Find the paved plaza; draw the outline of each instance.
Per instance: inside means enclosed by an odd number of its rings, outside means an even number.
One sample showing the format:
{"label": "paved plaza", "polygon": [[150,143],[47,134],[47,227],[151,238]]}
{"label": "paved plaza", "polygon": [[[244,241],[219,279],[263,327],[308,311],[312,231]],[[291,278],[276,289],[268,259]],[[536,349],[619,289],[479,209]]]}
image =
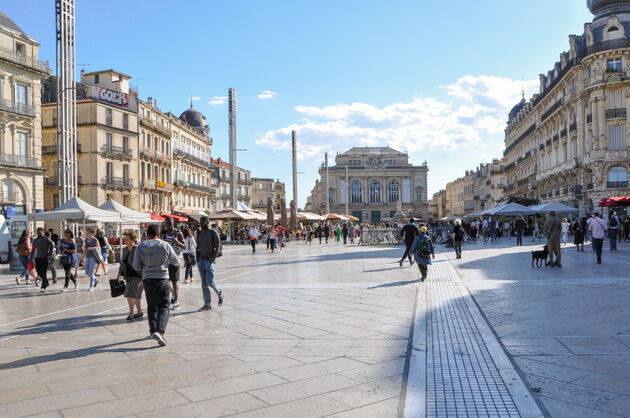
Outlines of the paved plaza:
{"label": "paved plaza", "polygon": [[563,269],[531,268],[530,250],[538,245],[516,248],[513,241],[466,244],[462,261],[449,251],[439,251],[427,282],[419,284],[417,266],[398,268],[401,247],[369,247],[291,243],[283,253],[266,253],[263,247],[254,255],[247,246],[227,248],[217,267],[218,284],[225,290],[225,304],[208,312],[198,312],[203,302],[198,282],[180,287],[181,310],[173,312],[166,332],[167,347],[159,347],[148,336],[147,320],[126,323],[127,305],[123,298],[112,299],[104,280],[96,292],[87,292],[86,276],[80,277],[80,290],[61,293],[57,284],[42,296],[35,287],[16,287],[13,274],[2,274],[0,286],[0,416],[107,416],[209,417],[214,416],[301,417],[544,416],[573,417],[630,416],[630,308],[628,304],[630,245],[622,244],[618,253],[604,253],[604,264],[596,267],[590,247],[578,254],[572,245],[563,249]]}

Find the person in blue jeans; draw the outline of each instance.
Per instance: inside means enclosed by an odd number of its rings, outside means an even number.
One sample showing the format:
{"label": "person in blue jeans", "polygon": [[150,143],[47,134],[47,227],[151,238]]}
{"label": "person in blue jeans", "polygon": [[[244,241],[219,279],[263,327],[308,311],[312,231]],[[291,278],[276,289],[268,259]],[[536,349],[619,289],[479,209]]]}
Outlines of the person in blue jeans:
{"label": "person in blue jeans", "polygon": [[200,219],[201,230],[197,232],[197,264],[201,279],[201,286],[204,300],[204,304],[199,310],[206,311],[212,309],[211,304],[211,296],[210,287],[217,293],[219,306],[223,305],[223,292],[216,284],[214,279],[215,269],[215,264],[216,260],[219,256],[221,246],[219,236],[215,229],[209,227],[209,220],[207,216],[202,216]]}
{"label": "person in blue jeans", "polygon": [[31,285],[29,278],[28,264],[32,248],[31,243],[29,230],[24,230],[22,233],[17,245],[17,252],[21,263],[24,269],[21,273],[16,279],[16,282],[19,286],[21,277],[25,279],[25,285]]}

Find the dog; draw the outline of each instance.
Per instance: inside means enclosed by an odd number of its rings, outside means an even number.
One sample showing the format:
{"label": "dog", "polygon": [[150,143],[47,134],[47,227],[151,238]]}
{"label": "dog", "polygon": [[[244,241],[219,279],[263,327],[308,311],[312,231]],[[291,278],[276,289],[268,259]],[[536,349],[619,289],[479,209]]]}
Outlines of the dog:
{"label": "dog", "polygon": [[540,267],[540,263],[543,262],[546,267],[548,265],[547,261],[548,253],[548,246],[544,244],[543,250],[533,251],[532,249],[532,269],[534,266],[534,262],[536,262],[536,267]]}

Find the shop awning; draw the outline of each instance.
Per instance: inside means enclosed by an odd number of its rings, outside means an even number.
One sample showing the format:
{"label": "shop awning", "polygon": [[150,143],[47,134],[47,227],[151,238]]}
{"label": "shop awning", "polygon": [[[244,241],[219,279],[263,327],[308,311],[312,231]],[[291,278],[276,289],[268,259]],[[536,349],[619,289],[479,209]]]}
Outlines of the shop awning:
{"label": "shop awning", "polygon": [[151,212],[150,215],[151,219],[163,222],[164,220],[165,222],[165,218],[161,216],[154,212]]}
{"label": "shop awning", "polygon": [[187,222],[188,220],[188,218],[183,216],[172,214],[163,214],[162,216],[165,218],[169,216],[172,217],[174,222]]}
{"label": "shop awning", "polygon": [[630,196],[626,196],[624,197],[617,197],[603,198],[600,202],[598,206],[601,207],[609,207],[618,206],[625,207],[630,206]]}

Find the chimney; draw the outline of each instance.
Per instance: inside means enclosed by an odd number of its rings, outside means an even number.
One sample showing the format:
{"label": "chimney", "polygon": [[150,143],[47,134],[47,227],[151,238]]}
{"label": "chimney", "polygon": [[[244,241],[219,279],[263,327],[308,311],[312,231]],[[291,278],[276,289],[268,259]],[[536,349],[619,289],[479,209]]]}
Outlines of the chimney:
{"label": "chimney", "polygon": [[80,74],[80,81],[83,82],[84,74],[85,76],[85,69],[81,69]]}
{"label": "chimney", "polygon": [[157,101],[154,97],[153,102],[153,106],[156,110],[157,108]]}

